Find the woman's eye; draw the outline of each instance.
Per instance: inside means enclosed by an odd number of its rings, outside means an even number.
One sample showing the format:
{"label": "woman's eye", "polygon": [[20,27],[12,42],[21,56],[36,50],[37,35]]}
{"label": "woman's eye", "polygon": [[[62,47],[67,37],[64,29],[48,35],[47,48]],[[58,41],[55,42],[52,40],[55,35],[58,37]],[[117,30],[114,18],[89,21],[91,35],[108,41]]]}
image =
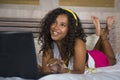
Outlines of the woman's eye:
{"label": "woman's eye", "polygon": [[66,27],[66,25],[65,24],[61,24],[62,27]]}

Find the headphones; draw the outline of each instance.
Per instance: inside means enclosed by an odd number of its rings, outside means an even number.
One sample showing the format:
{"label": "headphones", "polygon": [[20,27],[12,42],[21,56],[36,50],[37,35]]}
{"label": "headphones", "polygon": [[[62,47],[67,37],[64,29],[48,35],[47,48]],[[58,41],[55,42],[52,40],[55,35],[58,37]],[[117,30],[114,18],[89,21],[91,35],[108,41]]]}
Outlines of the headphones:
{"label": "headphones", "polygon": [[76,14],[71,10],[70,9],[62,8],[72,14],[74,18],[76,21],[75,25],[76,23],[76,26],[78,26],[78,22]]}

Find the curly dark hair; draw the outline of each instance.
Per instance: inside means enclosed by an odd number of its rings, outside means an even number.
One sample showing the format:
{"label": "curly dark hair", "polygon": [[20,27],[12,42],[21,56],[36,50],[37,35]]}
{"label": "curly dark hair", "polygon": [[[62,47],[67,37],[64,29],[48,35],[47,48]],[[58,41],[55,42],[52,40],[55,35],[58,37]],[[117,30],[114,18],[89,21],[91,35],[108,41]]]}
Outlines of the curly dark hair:
{"label": "curly dark hair", "polygon": [[[40,25],[39,40],[42,44],[41,49],[40,51],[44,51],[43,52],[49,49],[53,49],[53,40],[51,39],[50,32],[50,27],[54,22],[59,15],[64,14],[68,16],[68,24],[69,28],[67,29],[69,29],[67,34],[66,36],[62,41],[62,53],[61,55],[62,59],[66,61],[68,59],[72,56],[73,56],[74,52],[75,39],[78,38],[79,38],[85,42],[86,42],[86,34],[84,32],[83,28],[82,28],[80,20],[76,14],[74,13],[76,15],[77,19],[77,21],[76,20],[70,12],[62,8],[57,8],[51,11],[41,20]],[[77,22],[77,26],[75,23]],[[70,55],[68,56],[65,55]]]}

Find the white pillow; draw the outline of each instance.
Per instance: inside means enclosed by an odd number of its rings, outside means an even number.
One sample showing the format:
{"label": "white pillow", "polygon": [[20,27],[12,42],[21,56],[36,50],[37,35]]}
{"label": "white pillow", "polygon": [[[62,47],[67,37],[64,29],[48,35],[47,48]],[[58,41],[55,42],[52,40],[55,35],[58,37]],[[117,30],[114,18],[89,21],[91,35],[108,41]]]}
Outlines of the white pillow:
{"label": "white pillow", "polygon": [[40,65],[42,65],[42,53],[39,53],[39,52],[41,45],[42,44],[38,44],[38,38],[34,38],[35,47],[36,51],[37,63]]}
{"label": "white pillow", "polygon": [[115,55],[117,63],[120,63],[120,53],[116,53]]}
{"label": "white pillow", "polygon": [[99,37],[100,36],[95,35],[97,34],[91,34],[93,35],[89,35],[86,39],[87,40],[86,45],[87,50],[92,50],[94,47]]}

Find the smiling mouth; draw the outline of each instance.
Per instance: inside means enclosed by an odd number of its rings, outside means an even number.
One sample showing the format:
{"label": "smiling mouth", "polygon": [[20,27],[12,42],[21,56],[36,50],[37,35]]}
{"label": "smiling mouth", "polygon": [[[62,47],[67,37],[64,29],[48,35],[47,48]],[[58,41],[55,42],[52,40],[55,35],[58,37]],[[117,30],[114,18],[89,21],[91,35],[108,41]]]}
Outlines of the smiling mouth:
{"label": "smiling mouth", "polygon": [[58,35],[58,32],[53,32],[54,35]]}
{"label": "smiling mouth", "polygon": [[55,36],[59,35],[59,32],[55,31],[52,31],[52,34]]}

